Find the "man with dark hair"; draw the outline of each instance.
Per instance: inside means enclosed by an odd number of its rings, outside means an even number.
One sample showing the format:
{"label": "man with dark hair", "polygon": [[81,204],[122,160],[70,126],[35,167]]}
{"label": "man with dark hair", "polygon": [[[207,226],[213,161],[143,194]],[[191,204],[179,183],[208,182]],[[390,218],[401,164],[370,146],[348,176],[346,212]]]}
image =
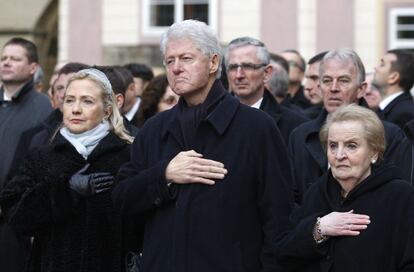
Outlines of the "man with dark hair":
{"label": "man with dark hair", "polygon": [[383,119],[396,124],[403,128],[407,122],[414,118],[414,102],[410,91],[414,83],[414,54],[408,50],[396,49],[394,50],[390,50],[384,55],[379,64],[375,68],[374,78],[372,84],[381,92],[383,99],[379,105],[379,116]]}
{"label": "man with dark hair", "polygon": [[316,54],[310,59],[307,66],[305,73],[304,89],[304,93],[307,98],[311,103],[313,105],[304,110],[304,112],[311,120],[317,117],[322,109],[323,105],[322,100],[323,100],[319,82],[319,69],[320,63],[325,55],[326,55],[327,51]]}
{"label": "man with dark hair", "polygon": [[132,93],[129,86],[125,96],[126,99],[124,107],[122,111],[126,118],[130,121],[134,118],[135,115],[138,111],[141,100],[142,93],[150,81],[153,79],[154,75],[152,69],[148,66],[144,64],[138,63],[130,63],[123,66],[132,74],[134,83],[132,86],[134,89],[134,93]]}
{"label": "man with dark hair", "polygon": [[292,104],[295,104],[303,109],[307,108],[311,106],[311,104],[304,95],[303,87],[302,82],[304,77],[304,73],[306,69],[306,63],[304,59],[301,55],[297,50],[290,49],[282,52],[281,55],[283,57],[288,61],[289,67],[289,85],[288,94]]}
{"label": "man with dark hair", "polygon": [[[37,49],[34,43],[22,38],[13,38],[6,43],[2,51],[0,63],[0,79],[3,84],[0,90],[0,152],[1,156],[0,163],[0,191],[9,180],[10,173],[13,160],[19,141],[24,131],[32,128],[45,119],[52,110],[49,99],[44,95],[37,92],[34,86],[33,77],[38,66],[38,60]],[[9,228],[5,223],[2,215],[0,213],[0,271],[22,271],[25,263],[30,244],[28,239],[21,239],[16,237],[14,231]]]}
{"label": "man with dark hair", "polygon": [[136,96],[140,97],[142,94],[142,92],[154,76],[152,69],[148,66],[144,64],[140,63],[129,63],[123,66],[130,71],[132,73],[136,87]]}

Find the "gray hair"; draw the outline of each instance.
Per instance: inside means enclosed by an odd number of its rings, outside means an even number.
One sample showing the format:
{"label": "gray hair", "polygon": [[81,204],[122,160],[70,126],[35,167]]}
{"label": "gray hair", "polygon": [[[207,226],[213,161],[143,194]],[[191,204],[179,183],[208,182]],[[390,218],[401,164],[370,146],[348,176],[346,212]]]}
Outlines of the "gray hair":
{"label": "gray hair", "polygon": [[260,62],[266,65],[270,64],[270,55],[265,45],[262,41],[259,40],[251,37],[238,37],[240,38],[233,39],[228,45],[226,49],[225,56],[225,62],[226,68],[228,65],[228,60],[229,52],[233,49],[250,45],[257,47],[257,57],[259,58]]}
{"label": "gray hair", "polygon": [[319,71],[320,78],[322,78],[322,75],[324,71],[324,66],[325,62],[331,59],[335,59],[340,61],[344,63],[351,63],[355,67],[357,75],[357,82],[360,86],[365,80],[365,69],[363,64],[360,58],[356,52],[351,49],[347,48],[339,48],[341,49],[337,49],[329,51],[323,58],[320,64]]}
{"label": "gray hair", "polygon": [[273,64],[274,69],[271,77],[267,84],[268,84],[269,90],[274,96],[283,97],[285,97],[288,91],[289,81],[289,75],[287,71],[278,63],[274,63],[276,64]]}
{"label": "gray hair", "polygon": [[210,58],[217,53],[219,62],[218,65],[218,69],[216,72],[216,78],[219,79],[221,75],[221,68],[222,50],[217,36],[212,29],[203,22],[195,20],[184,20],[184,21],[175,23],[169,27],[169,28],[163,35],[160,42],[160,49],[164,57],[166,51],[167,45],[170,40],[174,40],[178,39],[187,38],[191,39],[197,49]]}

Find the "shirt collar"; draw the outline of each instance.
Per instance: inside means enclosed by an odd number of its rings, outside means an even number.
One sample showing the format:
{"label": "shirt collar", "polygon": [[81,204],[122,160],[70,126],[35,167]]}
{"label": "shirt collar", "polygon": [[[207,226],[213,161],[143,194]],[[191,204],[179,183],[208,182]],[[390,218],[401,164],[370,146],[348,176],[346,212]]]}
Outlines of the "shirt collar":
{"label": "shirt collar", "polygon": [[404,93],[405,92],[402,91],[395,93],[387,97],[380,102],[379,107],[382,111],[383,110],[396,98]]}
{"label": "shirt collar", "polygon": [[262,105],[263,97],[261,97],[257,102],[250,106],[257,109],[260,109],[261,103]]}

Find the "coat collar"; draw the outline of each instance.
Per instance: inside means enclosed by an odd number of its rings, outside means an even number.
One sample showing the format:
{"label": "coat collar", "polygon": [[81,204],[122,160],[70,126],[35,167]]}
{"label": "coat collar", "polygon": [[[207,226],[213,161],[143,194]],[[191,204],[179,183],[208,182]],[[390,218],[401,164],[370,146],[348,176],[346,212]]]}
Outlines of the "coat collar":
{"label": "coat collar", "polygon": [[325,198],[328,200],[332,209],[337,209],[342,206],[346,207],[348,203],[351,204],[354,200],[368,192],[375,190],[383,185],[392,181],[401,179],[398,168],[392,165],[382,164],[373,167],[371,175],[362,181],[348,193],[348,196],[343,200],[341,192],[342,189],[339,183],[333,176],[330,169],[323,177],[323,189]]}
{"label": "coat collar", "polygon": [[[32,79],[31,79],[23,85],[23,87],[13,95],[11,99],[12,102],[16,102],[20,99],[25,95],[34,89],[34,83]],[[4,102],[4,86],[2,86],[0,90],[0,102]]]}
{"label": "coat collar", "polygon": [[[222,86],[221,82],[218,80],[216,80],[211,89],[209,93],[214,96],[223,94],[220,100],[213,110],[201,121],[206,122],[210,124],[217,132],[220,135],[224,134],[227,128],[230,124],[240,104],[238,100],[230,95]],[[179,121],[177,117],[178,113],[178,104],[171,111],[168,120],[168,125],[164,126],[162,133],[162,137],[165,138],[170,132],[178,141],[181,137],[181,134]],[[183,98],[181,98],[179,103],[184,103]]]}
{"label": "coat collar", "polygon": [[274,97],[272,95],[266,88],[264,91],[262,105],[261,103],[260,109],[267,113],[278,123],[281,117],[281,107]]}

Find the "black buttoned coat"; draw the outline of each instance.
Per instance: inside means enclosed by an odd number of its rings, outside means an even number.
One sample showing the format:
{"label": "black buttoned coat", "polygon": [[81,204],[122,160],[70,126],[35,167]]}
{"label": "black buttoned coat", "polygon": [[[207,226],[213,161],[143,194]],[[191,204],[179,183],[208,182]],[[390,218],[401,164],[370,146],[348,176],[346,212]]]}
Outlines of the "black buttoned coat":
{"label": "black buttoned coat", "polygon": [[[290,175],[290,167],[285,145],[273,120],[266,114],[261,111],[241,104],[227,92],[212,112],[202,120],[196,130],[194,145],[189,147],[183,142],[179,122],[177,118],[177,108],[183,102],[182,98],[173,109],[160,113],[148,120],[138,134],[133,144],[130,162],[122,167],[119,174],[120,182],[113,192],[114,202],[125,215],[149,214],[145,233],[142,263],[144,272],[188,272],[235,271],[280,271],[275,258],[274,244],[278,236],[286,230],[292,203],[289,187]],[[222,162],[228,171],[224,179],[211,186],[198,183],[181,185],[173,183],[168,187],[165,175],[166,167],[172,158],[180,152],[191,149],[202,154],[204,158]],[[209,92],[226,92],[217,80]]]}
{"label": "black buttoned coat", "polygon": [[[297,192],[296,202],[300,203],[304,193],[310,186],[313,183],[328,170],[328,163],[325,151],[323,149],[319,137],[319,132],[325,122],[328,113],[323,109],[317,118],[302,124],[293,131],[290,137],[288,149],[293,161],[294,180]],[[405,137],[403,132],[394,124],[384,121],[383,124],[385,129],[386,143],[385,161],[390,162],[398,162],[398,148],[401,142]],[[364,106],[366,102],[361,100],[361,104]]]}

